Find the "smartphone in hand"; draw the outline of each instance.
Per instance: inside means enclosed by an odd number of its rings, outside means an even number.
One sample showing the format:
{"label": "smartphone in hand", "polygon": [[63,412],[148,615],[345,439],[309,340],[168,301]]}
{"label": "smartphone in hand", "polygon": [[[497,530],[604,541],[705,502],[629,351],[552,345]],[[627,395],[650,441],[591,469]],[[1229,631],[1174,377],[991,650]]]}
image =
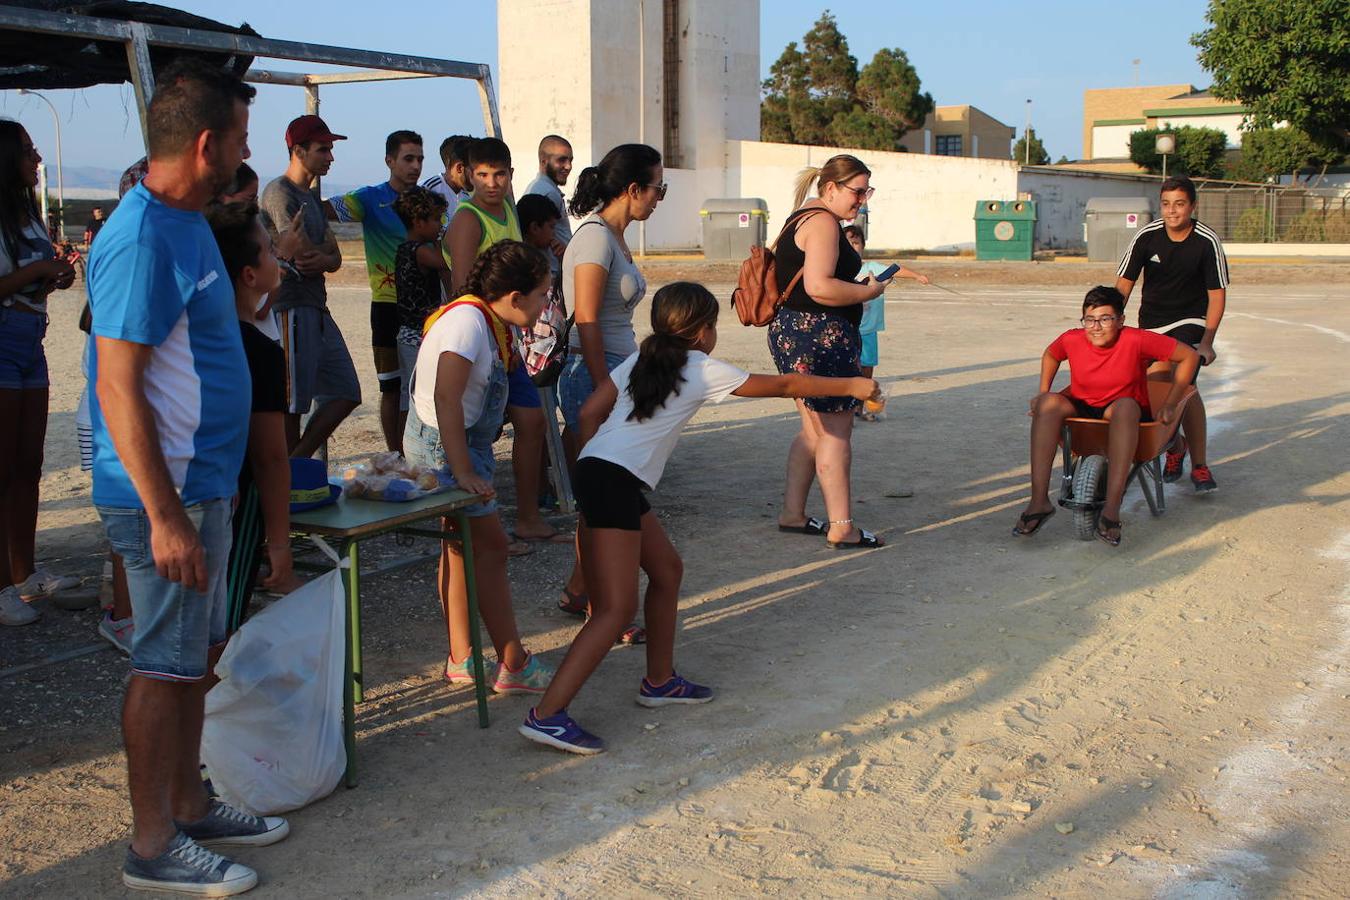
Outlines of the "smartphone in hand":
{"label": "smartphone in hand", "polygon": [[[888,281],[894,277],[900,268],[900,264],[891,264],[889,267],[874,276],[878,282],[883,282]],[[867,276],[863,275],[858,281],[863,284],[866,280]]]}

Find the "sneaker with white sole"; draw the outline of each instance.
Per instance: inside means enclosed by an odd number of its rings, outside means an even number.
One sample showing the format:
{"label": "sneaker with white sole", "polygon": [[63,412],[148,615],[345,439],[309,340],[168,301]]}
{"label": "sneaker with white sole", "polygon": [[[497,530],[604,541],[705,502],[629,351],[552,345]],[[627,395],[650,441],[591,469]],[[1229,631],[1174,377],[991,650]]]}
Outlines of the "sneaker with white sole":
{"label": "sneaker with white sole", "polygon": [[693,683],[673,672],[671,677],[661,685],[652,685],[645,676],[641,682],[639,692],[636,699],[638,704],[652,708],[674,704],[701,704],[713,700],[713,692],[711,688]]}
{"label": "sneaker with white sole", "polygon": [[98,626],[98,633],[124,655],[130,657],[134,632],[134,620],[132,616],[121,619],[113,619],[111,610],[105,610]]}
{"label": "sneaker with white sole", "polygon": [[258,877],[254,870],[202,847],[180,831],[163,854],[150,859],[141,858],[128,848],[123,870],[123,882],[130,889],[184,893],[210,897],[225,897],[245,892],[257,885]]}
{"label": "sneaker with white sole", "polygon": [[176,823],[182,833],[201,845],[234,846],[267,846],[283,839],[289,834],[289,825],[286,819],[281,817],[259,817],[244,812],[217,799],[211,801],[208,814],[199,821],[191,823]]}
{"label": "sneaker with white sole", "polygon": [[532,653],[527,656],[526,664],[518,671],[510,671],[504,662],[499,664],[493,690],[500,694],[542,694],[546,689],[553,676],[553,670],[538,660],[537,656]]}
{"label": "sneaker with white sole", "polygon": [[9,586],[0,591],[0,625],[11,626],[19,626],[31,624],[41,618],[38,610],[33,608],[21,598],[19,591],[13,586]]}
{"label": "sneaker with white sole", "polygon": [[[448,657],[443,677],[452,684],[473,686],[476,682],[473,664],[473,657],[471,653],[458,663]],[[491,678],[491,662],[485,658],[482,665],[486,677]]]}
{"label": "sneaker with white sole", "polygon": [[606,749],[603,739],[584,730],[568,715],[565,709],[548,717],[538,717],[532,707],[524,723],[518,727],[518,732],[529,740],[572,753],[583,755],[594,755],[602,752]]}
{"label": "sneaker with white sole", "polygon": [[38,568],[21,584],[17,586],[18,591],[23,600],[29,601],[47,597],[59,591],[70,589],[81,585],[81,578],[65,575],[57,575],[43,568]]}

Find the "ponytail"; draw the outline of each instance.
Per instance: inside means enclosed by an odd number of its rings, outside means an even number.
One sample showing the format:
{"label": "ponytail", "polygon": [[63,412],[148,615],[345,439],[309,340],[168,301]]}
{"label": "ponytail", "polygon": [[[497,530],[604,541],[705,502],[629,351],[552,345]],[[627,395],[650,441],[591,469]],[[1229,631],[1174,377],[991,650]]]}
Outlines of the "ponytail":
{"label": "ponytail", "polygon": [[814,181],[817,195],[830,183],[843,184],[860,175],[870,175],[871,171],[856,157],[846,154],[839,154],[829,159],[821,167],[808,167],[801,170],[796,177],[794,185],[794,196],[793,211],[802,207]]}
{"label": "ponytail", "polygon": [[478,256],[460,292],[460,296],[472,295],[489,302],[514,291],[528,293],[536,288],[546,279],[551,277],[551,270],[547,259],[540,250],[518,241],[503,240],[489,247]]}
{"label": "ponytail", "polygon": [[794,198],[792,207],[793,211],[801,208],[814,182],[819,179],[821,170],[816,167],[808,167],[803,169],[797,174],[794,184]]}
{"label": "ponytail", "polygon": [[596,166],[587,166],[578,176],[576,188],[568,205],[572,216],[581,217],[605,206],[625,193],[632,184],[649,185],[653,180],[653,170],[663,161],[660,152],[644,144],[622,144],[610,150]]}
{"label": "ponytail", "polygon": [[674,282],[659,289],[654,296],[651,317],[653,333],[643,340],[628,380],[627,389],[634,406],[626,420],[640,422],[653,416],[671,394],[678,394],[690,348],[703,328],[716,323],[719,308],[715,297],[702,285],[691,282]]}

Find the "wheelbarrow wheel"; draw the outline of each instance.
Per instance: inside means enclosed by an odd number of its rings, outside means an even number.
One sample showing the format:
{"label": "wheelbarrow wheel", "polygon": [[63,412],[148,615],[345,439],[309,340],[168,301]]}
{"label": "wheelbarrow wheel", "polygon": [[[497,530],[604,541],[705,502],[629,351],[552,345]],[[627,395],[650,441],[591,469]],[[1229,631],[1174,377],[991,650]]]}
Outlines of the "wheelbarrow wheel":
{"label": "wheelbarrow wheel", "polygon": [[1073,497],[1080,502],[1093,502],[1091,507],[1073,508],[1073,527],[1076,537],[1082,540],[1093,540],[1102,503],[1105,496],[1107,473],[1107,459],[1099,454],[1079,459],[1074,469],[1072,483]]}

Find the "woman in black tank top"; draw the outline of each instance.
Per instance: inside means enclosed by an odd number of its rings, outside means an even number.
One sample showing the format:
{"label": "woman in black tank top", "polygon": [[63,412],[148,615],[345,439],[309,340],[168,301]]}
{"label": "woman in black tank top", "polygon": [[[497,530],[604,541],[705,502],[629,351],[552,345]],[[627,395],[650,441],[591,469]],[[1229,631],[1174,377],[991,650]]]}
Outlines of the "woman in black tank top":
{"label": "woman in black tank top", "polygon": [[[804,274],[776,312],[768,330],[769,349],[780,372],[840,377],[860,377],[861,340],[858,328],[865,302],[881,296],[886,286],[870,276],[863,284],[855,282],[863,261],[847,240],[839,224],[856,217],[861,206],[871,194],[870,171],[852,155],[831,157],[820,169],[806,169],[798,176],[796,206],[774,248],[779,291],[783,291],[799,271]],[[877,547],[885,542],[854,525],[851,512],[850,469],[854,398],[820,398],[796,400],[802,425],[789,450],[784,505],[779,517],[780,530],[815,535],[825,534],[830,548]],[[828,516],[825,522],[806,515],[805,504],[813,480],[818,477]],[[818,195],[803,206],[813,181]]]}

